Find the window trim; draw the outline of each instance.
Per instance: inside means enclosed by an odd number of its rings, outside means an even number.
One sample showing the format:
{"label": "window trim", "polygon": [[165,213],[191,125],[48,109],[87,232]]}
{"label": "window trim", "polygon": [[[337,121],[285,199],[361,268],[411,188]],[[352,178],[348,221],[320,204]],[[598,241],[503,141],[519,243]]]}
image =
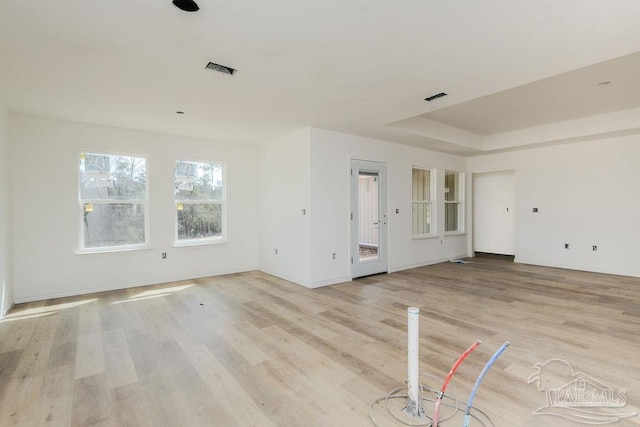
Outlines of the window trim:
{"label": "window trim", "polygon": [[[437,218],[436,211],[438,210],[433,207],[437,206],[436,179],[437,173],[435,168],[424,167],[413,165],[411,171],[412,178],[411,183],[411,191],[412,195],[411,200],[412,216],[411,220],[412,228],[411,232],[412,240],[418,240],[429,239],[437,237]],[[430,200],[421,201],[413,199],[413,170],[422,170],[429,171]],[[421,234],[413,234],[413,207],[415,203],[429,205],[430,215],[430,232]]]}
{"label": "window trim", "polygon": [[[217,245],[225,244],[229,243],[227,239],[227,217],[226,212],[227,206],[226,163],[221,161],[209,161],[197,160],[186,158],[183,158],[174,160],[173,186],[174,185],[173,201],[174,241],[172,246],[177,248],[182,247]],[[175,191],[175,165],[179,162],[184,162],[206,164],[214,164],[219,165],[221,169],[222,191],[222,200],[213,199],[193,200],[176,199]],[[187,204],[221,204],[221,225],[222,229],[220,237],[212,237],[197,239],[179,239],[178,230],[178,203]]]}
{"label": "window trim", "polygon": [[[465,180],[465,173],[460,171],[445,170],[445,175],[444,184],[446,185],[446,178],[447,174],[453,174],[458,175],[458,192],[456,199],[448,202],[445,197],[443,197],[444,201],[445,229],[445,236],[453,236],[466,234],[466,226],[465,228],[466,216],[464,210]],[[446,208],[447,204],[454,204],[458,205],[457,229],[448,231],[446,229]],[[444,189],[446,192],[446,187]]]}
{"label": "window trim", "polygon": [[[89,254],[104,253],[123,252],[147,250],[151,247],[150,238],[149,183],[149,160],[147,155],[96,149],[86,149],[77,151],[77,165],[78,169],[77,182],[77,195],[79,218],[79,225],[78,248],[75,254]],[[142,158],[145,162],[145,199],[82,199],[82,185],[81,156],[88,154]],[[112,246],[104,246],[88,248],[85,245],[84,211],[86,204],[142,204],[144,208],[144,242],[142,243]]]}

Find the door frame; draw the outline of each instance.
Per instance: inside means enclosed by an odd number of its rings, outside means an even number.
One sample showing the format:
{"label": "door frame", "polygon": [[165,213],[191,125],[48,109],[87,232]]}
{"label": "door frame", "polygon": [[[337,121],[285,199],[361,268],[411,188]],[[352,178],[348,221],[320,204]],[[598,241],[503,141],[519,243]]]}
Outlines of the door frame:
{"label": "door frame", "polygon": [[[388,272],[388,220],[387,163],[355,159],[351,158],[350,163],[349,221],[350,263],[350,275],[351,279],[375,274]],[[359,194],[358,179],[360,171],[378,172],[379,182],[378,188],[379,194],[378,223],[379,221],[378,259],[360,261],[359,252]]]}
{"label": "door frame", "polygon": [[[472,173],[472,197],[473,201],[472,214],[473,232],[471,238],[471,248],[473,253],[477,251],[478,232],[479,228],[477,195],[479,178],[499,175],[508,178],[510,187],[508,194],[507,200],[501,200],[505,197],[500,197],[500,201],[505,203],[495,207],[500,211],[499,215],[508,216],[508,220],[500,222],[507,225],[509,229],[507,234],[510,235],[508,245],[501,240],[502,244],[492,247],[479,248],[478,252],[481,253],[485,252],[511,256],[515,256],[516,248],[516,236],[517,228],[516,224],[517,180],[515,169],[502,169],[498,170],[492,170]],[[507,194],[503,192],[502,195]],[[506,209],[506,211],[501,210]]]}

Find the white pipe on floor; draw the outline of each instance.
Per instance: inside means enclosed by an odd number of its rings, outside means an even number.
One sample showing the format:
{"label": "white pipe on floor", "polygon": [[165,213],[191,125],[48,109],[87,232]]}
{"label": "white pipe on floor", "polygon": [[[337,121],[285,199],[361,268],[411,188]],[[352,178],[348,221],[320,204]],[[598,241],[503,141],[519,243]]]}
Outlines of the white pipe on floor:
{"label": "white pipe on floor", "polygon": [[422,401],[419,378],[419,308],[415,307],[408,307],[408,351],[407,355],[408,365],[408,374],[407,378],[408,398],[406,411],[411,415],[420,418],[424,418],[424,411],[422,407]]}

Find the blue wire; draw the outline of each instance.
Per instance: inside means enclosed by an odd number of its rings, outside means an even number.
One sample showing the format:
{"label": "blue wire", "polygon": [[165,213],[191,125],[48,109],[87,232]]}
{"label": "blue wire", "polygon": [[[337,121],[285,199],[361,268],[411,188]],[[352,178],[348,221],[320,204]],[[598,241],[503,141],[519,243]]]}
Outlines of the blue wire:
{"label": "blue wire", "polygon": [[465,412],[465,416],[463,424],[463,427],[468,427],[471,417],[470,413],[477,389],[478,389],[484,377],[488,371],[492,366],[498,358],[506,349],[510,344],[507,340],[496,352],[486,364],[478,377],[470,394]]}

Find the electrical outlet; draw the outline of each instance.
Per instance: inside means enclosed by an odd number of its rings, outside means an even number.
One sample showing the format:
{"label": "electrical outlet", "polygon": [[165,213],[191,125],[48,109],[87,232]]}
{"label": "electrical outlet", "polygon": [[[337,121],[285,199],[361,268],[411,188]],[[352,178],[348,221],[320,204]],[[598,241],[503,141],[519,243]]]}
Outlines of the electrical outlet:
{"label": "electrical outlet", "polygon": [[565,249],[569,249],[569,244],[567,243],[565,243],[564,246]]}
{"label": "electrical outlet", "polygon": [[593,245],[592,248],[593,251],[597,251],[598,250],[598,246],[597,245]]}
{"label": "electrical outlet", "polygon": [[332,253],[332,259],[335,260],[336,258],[336,253]]}
{"label": "electrical outlet", "polygon": [[168,253],[164,252],[162,254],[162,259],[166,259],[167,258],[167,254]]}

